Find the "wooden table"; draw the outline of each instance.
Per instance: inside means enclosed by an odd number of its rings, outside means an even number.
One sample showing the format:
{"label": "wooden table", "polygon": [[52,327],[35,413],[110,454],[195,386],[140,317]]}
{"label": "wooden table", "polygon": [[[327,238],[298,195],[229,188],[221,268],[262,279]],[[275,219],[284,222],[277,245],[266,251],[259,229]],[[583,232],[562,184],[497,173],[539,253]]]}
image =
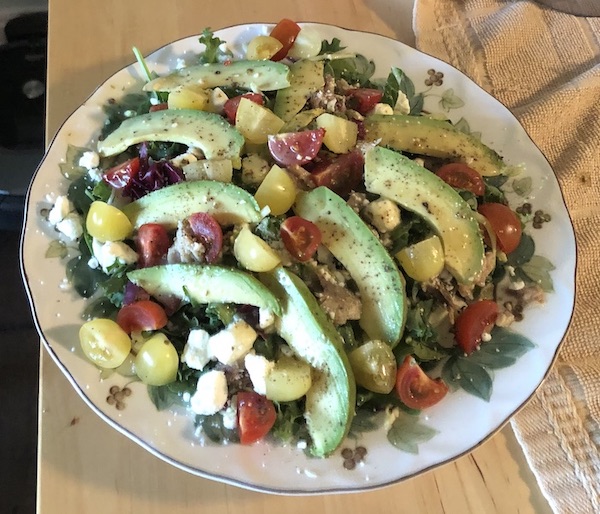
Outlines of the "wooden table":
{"label": "wooden table", "polygon": [[[42,351],[40,381],[38,511],[45,514],[208,512],[212,514],[282,512],[288,513],[320,512],[337,513],[362,512],[461,513],[539,513],[550,512],[509,426],[471,453],[436,470],[388,488],[361,494],[290,497],[261,494],[189,475],[157,459],[100,420],[81,400],[46,353]],[[305,0],[295,3],[272,0],[256,0],[246,3],[233,0],[101,0],[49,0],[49,38],[47,135],[49,141],[62,122],[93,90],[96,85],[132,60],[131,46],[135,45],[146,53],[174,39],[200,32],[206,25],[214,29],[245,22],[275,22],[284,17],[305,21],[315,21],[384,34],[414,45],[411,23],[412,0]]]}

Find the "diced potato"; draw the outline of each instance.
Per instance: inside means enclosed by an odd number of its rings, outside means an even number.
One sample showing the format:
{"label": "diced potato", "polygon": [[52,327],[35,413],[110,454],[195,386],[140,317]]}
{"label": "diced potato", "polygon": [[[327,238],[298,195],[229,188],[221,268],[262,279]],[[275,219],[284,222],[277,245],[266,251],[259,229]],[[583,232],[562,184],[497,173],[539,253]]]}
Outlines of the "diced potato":
{"label": "diced potato", "polygon": [[356,144],[358,135],[358,127],[356,123],[334,115],[329,113],[324,113],[316,118],[316,122],[317,126],[326,130],[323,142],[330,151],[340,154],[349,152]]}
{"label": "diced potato", "polygon": [[233,167],[231,159],[211,159],[209,160],[199,160],[191,163],[183,167],[183,172],[187,180],[205,180],[207,179],[222,182],[231,182],[233,174]]}
{"label": "diced potato", "polygon": [[209,94],[205,89],[193,87],[182,87],[170,92],[168,98],[168,105],[169,109],[185,109],[206,110],[209,102]]}
{"label": "diced potato", "polygon": [[236,127],[243,136],[251,143],[262,144],[267,142],[269,134],[277,134],[284,124],[284,121],[274,114],[271,110],[252,101],[246,98],[241,98],[236,115]]}

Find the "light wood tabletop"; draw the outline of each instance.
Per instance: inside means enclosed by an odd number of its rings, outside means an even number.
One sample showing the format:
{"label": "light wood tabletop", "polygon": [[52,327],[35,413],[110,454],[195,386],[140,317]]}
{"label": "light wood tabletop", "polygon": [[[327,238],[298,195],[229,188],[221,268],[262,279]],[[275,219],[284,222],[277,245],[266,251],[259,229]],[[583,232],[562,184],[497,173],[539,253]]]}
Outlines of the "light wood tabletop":
{"label": "light wood tabletop", "polygon": [[[439,468],[390,487],[364,493],[296,497],[280,496],[254,492],[190,475],[158,459],[104,423],[78,396],[46,352],[42,350],[40,377],[39,451],[38,462],[38,511],[44,514],[206,512],[213,514],[281,512],[362,512],[461,513],[544,513],[550,510],[537,485],[510,427],[506,427],[471,453]],[[47,136],[49,142],[62,122],[94,89],[96,85],[133,60],[131,48],[135,44],[144,54],[179,37],[200,33],[205,26],[214,29],[247,22],[275,22],[285,17],[301,21],[314,21],[383,34],[415,46],[411,27],[412,0],[342,0],[290,2],[270,0],[256,0],[248,3],[231,0],[180,0],[169,2],[154,0],[116,0],[90,1],[49,0],[49,22]]]}

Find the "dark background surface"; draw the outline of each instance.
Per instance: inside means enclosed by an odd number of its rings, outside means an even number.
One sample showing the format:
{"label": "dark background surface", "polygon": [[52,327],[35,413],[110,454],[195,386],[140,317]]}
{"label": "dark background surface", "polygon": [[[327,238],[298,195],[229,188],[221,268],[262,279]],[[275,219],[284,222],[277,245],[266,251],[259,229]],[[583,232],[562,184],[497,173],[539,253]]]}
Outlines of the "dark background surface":
{"label": "dark background surface", "polygon": [[[39,338],[34,327],[20,271],[19,251],[25,194],[32,176],[43,154],[47,15],[44,11],[45,0],[0,0],[0,63],[2,79],[0,83],[0,114],[2,121],[0,132],[0,285],[0,424],[0,514],[35,513],[38,392]],[[20,17],[22,11],[28,11],[25,17]]]}

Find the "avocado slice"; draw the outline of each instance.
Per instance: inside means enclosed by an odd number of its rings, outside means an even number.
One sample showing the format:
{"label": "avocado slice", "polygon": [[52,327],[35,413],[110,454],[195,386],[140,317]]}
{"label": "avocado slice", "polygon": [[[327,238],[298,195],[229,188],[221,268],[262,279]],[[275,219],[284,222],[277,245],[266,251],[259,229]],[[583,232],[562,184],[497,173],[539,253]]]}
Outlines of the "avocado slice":
{"label": "avocado slice", "polygon": [[356,385],[350,364],[343,347],[343,340],[314,297],[302,280],[286,269],[280,267],[269,273],[260,274],[260,279],[276,296],[282,307],[281,317],[278,321],[278,331],[299,358],[309,363],[315,370],[312,384],[306,395],[305,410],[304,416],[311,439],[310,451],[314,456],[322,457],[331,453],[342,443],[348,432],[353,418],[356,398]]}
{"label": "avocado slice", "polygon": [[440,158],[449,159],[467,164],[484,176],[493,176],[501,173],[505,165],[500,155],[471,135],[460,131],[447,121],[438,120],[424,116],[412,116],[411,115],[371,115],[365,119],[366,140],[373,142],[380,140],[380,145],[399,151]]}
{"label": "avocado slice", "polygon": [[128,217],[135,229],[146,223],[159,223],[169,229],[175,229],[179,221],[197,212],[206,212],[214,216],[221,225],[229,225],[239,223],[258,223],[262,217],[259,206],[253,196],[243,189],[231,183],[207,180],[203,181],[186,181],[171,185],[152,192],[131,203],[124,206],[122,210]]}
{"label": "avocado slice", "polygon": [[185,109],[167,109],[152,112],[126,119],[118,128],[107,136],[104,140],[98,141],[98,152],[104,156],[114,155],[122,152],[134,144],[146,141],[157,141],[176,142],[201,149],[207,159],[231,159],[238,162],[244,142],[243,136],[220,115],[199,110]]}
{"label": "avocado slice", "polygon": [[287,123],[297,114],[302,110],[306,103],[310,94],[323,87],[325,82],[323,71],[324,67],[324,61],[300,60],[290,66],[290,86],[279,90],[277,93],[273,108],[273,112]]}
{"label": "avocado slice", "polygon": [[253,276],[238,269],[215,265],[181,264],[170,264],[138,269],[127,273],[128,279],[145,290],[151,295],[157,298],[164,296],[174,296],[185,301],[191,301],[202,304],[213,303],[229,303],[254,306],[268,309],[278,315],[282,312],[279,302],[269,289]]}
{"label": "avocado slice", "polygon": [[362,311],[360,325],[371,339],[381,340],[393,347],[399,342],[405,325],[407,304],[404,279],[393,259],[370,229],[343,199],[326,187],[318,187],[310,192],[301,194],[294,205],[296,214],[316,224],[320,229],[322,236],[322,242],[350,273],[360,292],[362,304]]}
{"label": "avocado slice", "polygon": [[380,147],[374,147],[365,154],[365,186],[367,191],[388,198],[404,208],[422,216],[436,231],[443,243],[445,258],[445,266],[458,281],[465,284],[472,284],[481,272],[484,260],[484,244],[478,223],[468,203],[451,187],[433,173],[400,153]]}
{"label": "avocado slice", "polygon": [[199,86],[206,89],[218,87],[239,87],[257,92],[278,90],[289,86],[289,67],[282,63],[265,60],[238,60],[228,64],[220,63],[203,64],[190,66],[177,70],[165,76],[159,77],[147,83],[143,89],[147,91],[172,91],[180,87],[191,86]]}

